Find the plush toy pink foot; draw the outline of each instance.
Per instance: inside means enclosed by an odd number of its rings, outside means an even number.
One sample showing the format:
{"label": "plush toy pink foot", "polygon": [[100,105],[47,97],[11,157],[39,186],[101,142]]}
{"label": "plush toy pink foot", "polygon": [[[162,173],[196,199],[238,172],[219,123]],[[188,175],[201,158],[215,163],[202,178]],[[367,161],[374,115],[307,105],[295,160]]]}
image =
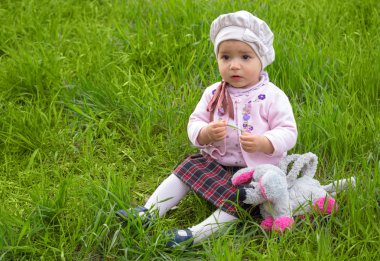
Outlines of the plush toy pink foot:
{"label": "plush toy pink foot", "polygon": [[334,199],[330,197],[326,198],[327,197],[321,197],[313,203],[314,208],[318,213],[325,214],[330,214],[334,211],[336,211],[338,210],[338,206]]}
{"label": "plush toy pink foot", "polygon": [[269,216],[262,221],[260,225],[265,231],[269,231],[274,230],[274,231],[282,233],[286,228],[291,228],[294,222],[294,219],[291,217],[283,216],[274,220],[273,217]]}
{"label": "plush toy pink foot", "polygon": [[261,222],[260,226],[266,231],[268,231],[272,230],[273,225],[274,221],[273,217],[270,216],[266,218]]}
{"label": "plush toy pink foot", "polygon": [[290,228],[291,228],[294,222],[294,219],[291,217],[283,216],[279,218],[278,218],[274,221],[273,228],[276,232],[280,232],[281,233],[285,231],[285,229]]}

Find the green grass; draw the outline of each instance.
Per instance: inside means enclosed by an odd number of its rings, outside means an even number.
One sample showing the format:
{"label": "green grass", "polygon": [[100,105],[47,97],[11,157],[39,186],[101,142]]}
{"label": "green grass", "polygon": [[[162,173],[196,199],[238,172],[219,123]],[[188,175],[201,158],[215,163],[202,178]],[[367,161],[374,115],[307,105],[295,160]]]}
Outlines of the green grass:
{"label": "green grass", "polygon": [[[0,260],[104,260],[159,260],[163,259],[252,260],[344,260],[351,259],[376,260],[380,255],[379,203],[380,109],[380,6],[377,0],[317,0],[209,1],[115,1],[1,0],[0,8]],[[164,240],[160,231],[177,226],[188,226],[201,221],[213,211],[211,206],[192,194],[154,226],[144,231],[140,223],[121,228],[113,214],[116,209],[143,204],[156,187],[185,156],[196,151],[189,143],[186,132],[187,120],[205,87],[220,80],[208,35],[210,23],[218,14],[240,10],[249,10],[268,22],[275,35],[276,62],[267,68],[272,81],[284,90],[290,97],[298,123],[299,139],[292,153],[313,152],[319,156],[318,179],[323,183],[343,177],[356,176],[358,181],[357,189],[341,193],[337,198],[340,208],[338,214],[329,218],[317,217],[314,222],[303,221],[292,231],[281,236],[263,233],[252,218],[234,225],[220,237],[209,240],[192,249],[168,251],[163,248]]]}

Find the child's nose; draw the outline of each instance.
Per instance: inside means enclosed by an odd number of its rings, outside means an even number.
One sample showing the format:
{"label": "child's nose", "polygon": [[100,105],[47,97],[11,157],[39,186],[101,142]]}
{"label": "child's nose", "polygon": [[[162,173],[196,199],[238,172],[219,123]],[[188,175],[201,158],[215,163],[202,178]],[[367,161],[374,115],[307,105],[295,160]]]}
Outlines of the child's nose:
{"label": "child's nose", "polygon": [[240,65],[238,61],[236,61],[232,60],[230,65],[230,69],[232,70],[241,68],[240,67]]}

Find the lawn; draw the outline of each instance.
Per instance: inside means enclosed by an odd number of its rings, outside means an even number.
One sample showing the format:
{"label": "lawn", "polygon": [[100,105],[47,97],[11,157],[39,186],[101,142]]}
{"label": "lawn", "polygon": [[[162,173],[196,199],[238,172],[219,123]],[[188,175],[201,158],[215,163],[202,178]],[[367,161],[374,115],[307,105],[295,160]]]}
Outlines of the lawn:
{"label": "lawn", "polygon": [[[170,0],[155,1],[141,0],[126,1],[24,0],[0,0],[0,260],[197,260],[377,260],[380,255],[380,177],[380,2],[376,0],[293,0],[232,1]],[[283,234],[265,233],[258,227],[257,220],[247,216],[219,236],[191,248],[166,250],[161,232],[170,228],[188,226],[198,223],[213,212],[213,207],[192,193],[152,227],[145,230],[139,222],[122,227],[115,217],[115,210],[143,204],[157,186],[185,156],[197,151],[189,142],[186,132],[187,120],[205,88],[220,79],[209,38],[209,26],[213,19],[220,14],[242,9],[250,11],[268,23],[275,35],[276,62],[267,68],[271,80],[290,97],[299,130],[297,145],[290,153],[314,152],[319,158],[317,177],[323,184],[340,178],[357,177],[357,188],[341,192],[337,197],[339,210],[333,217],[316,216],[313,221],[299,221],[293,230]]]}

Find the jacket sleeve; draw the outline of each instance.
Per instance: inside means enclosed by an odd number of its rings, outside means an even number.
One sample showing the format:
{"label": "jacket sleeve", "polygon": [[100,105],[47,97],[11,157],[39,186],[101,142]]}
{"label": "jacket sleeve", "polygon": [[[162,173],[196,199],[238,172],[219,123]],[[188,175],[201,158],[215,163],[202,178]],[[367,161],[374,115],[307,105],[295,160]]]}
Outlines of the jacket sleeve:
{"label": "jacket sleeve", "polygon": [[192,144],[199,148],[203,148],[207,146],[205,145],[200,145],[197,140],[199,133],[203,127],[207,126],[210,121],[210,112],[207,112],[207,106],[212,97],[212,96],[213,86],[209,86],[204,92],[202,96],[195,109],[190,116],[187,128],[188,136]]}
{"label": "jacket sleeve", "polygon": [[277,91],[274,100],[269,104],[268,111],[268,119],[270,130],[264,133],[264,134],[271,142],[274,148],[273,156],[278,156],[282,155],[295,146],[298,134],[297,129],[296,123],[291,105],[287,96],[281,91]]}

